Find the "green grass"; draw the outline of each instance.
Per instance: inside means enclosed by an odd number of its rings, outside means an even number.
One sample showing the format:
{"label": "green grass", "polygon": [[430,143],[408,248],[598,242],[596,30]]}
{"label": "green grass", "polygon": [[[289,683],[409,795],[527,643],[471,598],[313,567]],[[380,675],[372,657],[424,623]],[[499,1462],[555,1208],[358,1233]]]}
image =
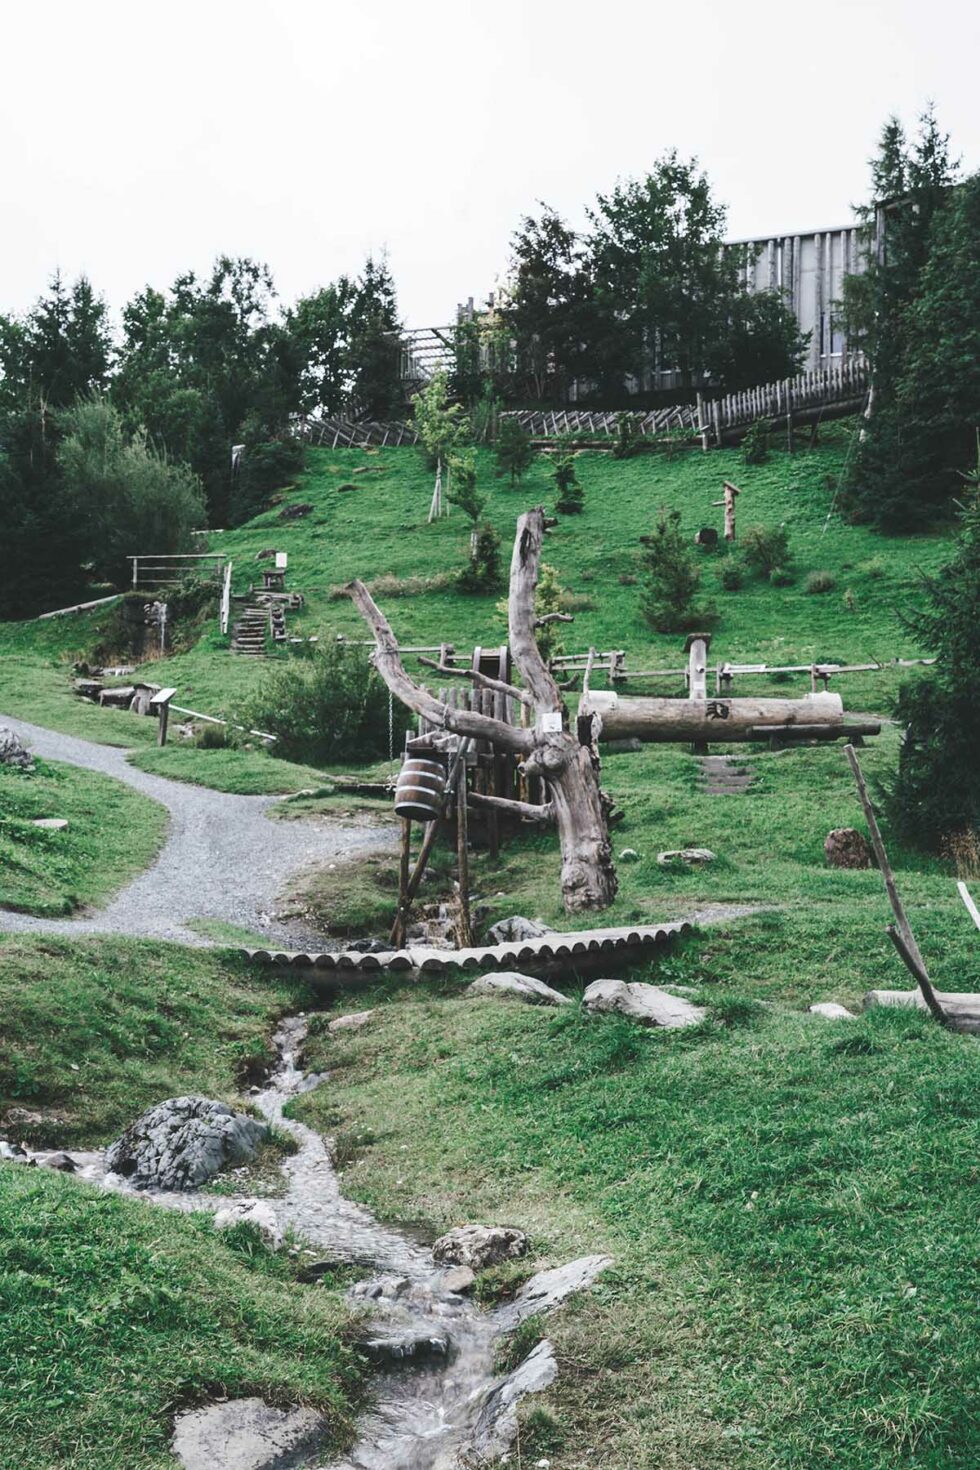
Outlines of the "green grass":
{"label": "green grass", "polygon": [[[71,766],[37,760],[33,771],[0,767],[0,907],[46,916],[68,915],[84,905],[104,903],[119,887],[151,864],[164,839],[167,823],[166,809],[114,779]],[[67,819],[68,829],[53,831],[34,827],[33,820],[50,817]]]}
{"label": "green grass", "polygon": [[298,1287],[280,1268],[244,1254],[200,1216],[186,1217],[128,1198],[109,1195],[46,1170],[0,1163],[0,1303],[4,1349],[0,1366],[0,1418],[5,1426],[0,1452],[1,1470],[168,1470],[174,1463],[169,1447],[174,1412],[212,1399],[259,1394],[276,1403],[309,1402],[327,1415],[330,1442],[337,1447],[350,1437],[359,1367],[349,1343],[349,1320],[338,1291]]}
{"label": "green grass", "polygon": [[0,1002],[4,1043],[0,1060],[0,1117],[13,1118],[14,1136],[39,1144],[66,1146],[107,1142],[145,1108],[164,1098],[194,1091],[231,1100],[271,1056],[268,1040],[274,1018],[309,1002],[307,988],[287,977],[268,977],[228,956],[181,946],[115,938],[0,935]]}
{"label": "green grass", "polygon": [[[829,992],[845,996],[881,977],[883,944],[868,942],[862,919],[846,912],[840,918],[773,915],[686,944],[647,977],[696,987],[713,1019],[690,1033],[647,1033],[625,1021],[445,995],[448,987],[406,988],[357,999],[380,1007],[370,1028],[334,1037],[318,1027],[309,1065],[331,1068],[331,1085],[293,1105],[309,1124],[362,1139],[344,1175],[344,1188],[383,1215],[440,1229],[472,1219],[517,1224],[531,1232],[539,1264],[603,1248],[615,1263],[594,1291],[548,1325],[562,1373],[524,1435],[524,1464],[546,1454],[554,1469],[749,1466],[761,1470],[833,1465],[855,1470],[972,1470],[980,1455],[980,1434],[973,1413],[980,1363],[973,1321],[977,1240],[975,1148],[980,1067],[975,1041],[945,1034],[924,1016],[881,1011],[849,1024],[830,1024],[794,1009],[822,990],[813,976],[837,976]],[[790,1003],[768,1011],[752,999],[776,995]]]}
{"label": "green grass", "polygon": [[[639,537],[650,530],[660,506],[680,508],[685,535],[718,519],[712,504],[725,477],[740,484],[739,526],[788,524],[795,580],[784,589],[750,578],[737,593],[721,590],[724,553],[702,556],[703,596],[717,606],[712,658],[774,662],[865,661],[919,653],[898,618],[916,596],[921,573],[936,568],[946,553],[946,536],[886,537],[843,524],[835,512],[835,489],[853,427],[841,422],[825,428],[819,447],[792,457],[776,451],[764,466],[745,467],[734,450],[616,461],[605,455],[583,454],[576,463],[586,494],[583,514],[563,518],[547,540],[546,556],[578,603],[575,624],[564,633],[567,648],[624,648],[631,667],[679,666],[680,635],[656,635],[643,621],[639,607]],[[415,450],[311,450],[307,470],[290,498],[314,505],[308,518],[281,523],[276,507],[236,530],[211,535],[211,550],[224,550],[234,561],[234,588],[240,593],[260,577],[256,553],[273,545],[289,552],[288,585],[306,597],[305,610],[288,615],[290,634],[365,637],[365,628],[348,600],[329,593],[355,575],[438,583],[436,588],[405,596],[380,595],[398,635],[405,644],[453,641],[459,647],[502,642],[506,624],[496,605],[500,595],[465,596],[446,577],[464,564],[469,535],[462,514],[427,525],[432,478]],[[156,723],[84,704],[70,693],[70,662],[97,642],[108,615],[95,612],[76,619],[0,625],[0,710],[114,744],[151,745]],[[232,656],[214,624],[191,650],[142,666],[146,678],[178,687],[180,703],[220,716],[236,716],[262,677],[262,662]],[[478,451],[480,489],[488,498],[488,513],[508,548],[517,514],[532,504],[554,502],[547,461],[540,457],[516,490],[494,477],[489,451]],[[850,708],[885,708],[899,678],[891,672],[839,681]],[[819,598],[806,594],[806,574],[819,569],[835,577],[835,589]],[[218,764],[196,769],[195,779],[226,776]],[[338,484],[357,483],[356,493],[338,494]],[[382,471],[351,478],[363,464]],[[744,685],[762,694],[763,680]],[[805,675],[790,685],[808,687]]]}
{"label": "green grass", "polygon": [[172,779],[201,785],[220,791],[244,795],[279,795],[310,789],[323,783],[323,773],[313,768],[274,758],[261,749],[218,748],[210,749],[187,744],[172,743],[162,748],[154,746],[138,750],[131,757],[131,763],[142,770]]}

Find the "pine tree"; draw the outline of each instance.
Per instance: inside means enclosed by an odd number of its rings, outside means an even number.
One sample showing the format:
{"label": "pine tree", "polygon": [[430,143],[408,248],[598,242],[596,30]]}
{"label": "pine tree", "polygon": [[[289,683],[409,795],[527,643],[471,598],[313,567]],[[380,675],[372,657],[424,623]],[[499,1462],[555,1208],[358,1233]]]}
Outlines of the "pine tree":
{"label": "pine tree", "polygon": [[980,762],[976,757],[980,722],[980,644],[976,638],[980,620],[980,440],[977,467],[968,478],[970,493],[962,510],[955,555],[950,562],[926,582],[927,608],[907,621],[922,645],[936,656],[936,663],[922,676],[901,686],[897,708],[898,719],[905,727],[896,778],[888,794],[889,815],[899,835],[915,845],[937,852],[965,844],[973,851],[980,834]]}

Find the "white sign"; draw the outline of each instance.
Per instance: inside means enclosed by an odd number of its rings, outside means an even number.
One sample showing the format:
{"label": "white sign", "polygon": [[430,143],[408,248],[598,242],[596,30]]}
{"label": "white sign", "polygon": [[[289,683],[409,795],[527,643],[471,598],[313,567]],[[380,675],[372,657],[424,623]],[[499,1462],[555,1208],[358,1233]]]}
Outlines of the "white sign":
{"label": "white sign", "polygon": [[543,713],[540,718],[540,727],[543,733],[548,734],[557,733],[561,733],[563,726],[561,711]]}
{"label": "white sign", "polygon": [[275,557],[275,567],[277,571],[286,571],[288,563],[288,552],[276,552]]}

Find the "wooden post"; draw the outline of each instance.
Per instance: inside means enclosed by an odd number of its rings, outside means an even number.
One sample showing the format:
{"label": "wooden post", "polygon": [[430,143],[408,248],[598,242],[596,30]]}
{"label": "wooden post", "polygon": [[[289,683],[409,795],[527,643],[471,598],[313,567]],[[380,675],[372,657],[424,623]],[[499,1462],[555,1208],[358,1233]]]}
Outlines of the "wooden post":
{"label": "wooden post", "polygon": [[711,503],[716,506],[723,506],[725,514],[724,519],[724,539],[729,542],[734,542],[736,538],[735,508],[735,499],[741,492],[738,488],[726,480],[723,484],[723,500]]}
{"label": "wooden post", "polygon": [[472,945],[469,899],[468,836],[467,815],[467,769],[464,757],[459,764],[456,787],[457,843],[457,853],[459,904],[458,948],[466,948]]}
{"label": "wooden post", "polygon": [[170,702],[176,693],[176,688],[165,688],[158,691],[149,702],[149,712],[156,712],[159,719],[157,743],[159,747],[165,746],[167,739]]}
{"label": "wooden post", "polygon": [[[711,639],[710,633],[694,633],[689,635],[685,643],[685,651],[689,654],[688,677],[688,700],[703,701],[707,700],[707,654]],[[708,753],[708,743],[702,740],[695,740],[692,744],[692,753],[700,756]]]}
{"label": "wooden post", "polygon": [[[402,818],[401,825],[400,859],[399,866],[399,894],[395,925],[400,930],[397,939],[398,945],[402,942],[408,907],[408,893],[411,847],[411,818]],[[396,942],[395,928],[392,930],[392,942]]]}
{"label": "wooden post", "polygon": [[935,992],[900,898],[862,771],[853,745],[847,744],[844,750],[855,779],[873,847],[892,910],[896,920],[896,926],[888,926],[887,931],[897,950],[916,980],[929,1009],[942,1025],[949,1026],[949,1020]]}

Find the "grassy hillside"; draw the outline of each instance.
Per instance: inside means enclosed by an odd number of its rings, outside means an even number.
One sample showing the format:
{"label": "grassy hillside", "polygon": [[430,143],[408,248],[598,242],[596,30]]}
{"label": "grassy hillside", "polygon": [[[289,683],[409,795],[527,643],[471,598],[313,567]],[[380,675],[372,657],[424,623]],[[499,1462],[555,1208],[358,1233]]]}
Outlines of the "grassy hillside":
{"label": "grassy hillside", "polygon": [[[858,661],[917,653],[898,616],[915,600],[921,571],[936,568],[945,552],[943,535],[893,539],[842,524],[834,509],[835,486],[854,429],[841,422],[824,429],[819,447],[792,457],[776,451],[763,466],[746,467],[735,450],[616,461],[593,452],[580,455],[576,465],[586,493],[584,514],[564,517],[548,538],[546,556],[575,600],[576,622],[564,635],[567,648],[625,648],[632,668],[677,665],[681,637],[657,635],[642,621],[637,583],[640,536],[649,532],[660,506],[680,508],[686,534],[705,524],[720,526],[721,512],[711,507],[726,477],[740,484],[739,527],[788,525],[795,581],[786,588],[751,579],[736,593],[720,588],[723,553],[703,556],[703,594],[718,610],[712,657],[775,662]],[[500,596],[462,596],[450,581],[466,556],[467,523],[459,511],[431,526],[426,523],[432,478],[415,449],[310,451],[307,470],[284,503],[312,505],[312,512],[299,520],[280,519],[283,506],[274,507],[239,529],[210,537],[210,546],[233,557],[236,593],[260,581],[259,551],[275,548],[289,553],[288,585],[306,596],[307,607],[289,618],[290,634],[364,637],[364,627],[346,598],[330,594],[353,576],[385,580],[378,595],[403,643],[494,644],[504,637],[505,621],[495,606]],[[76,619],[0,626],[0,710],[113,743],[149,745],[155,724],[82,704],[69,694],[70,661],[96,644],[106,616],[97,612]],[[212,714],[234,714],[261,676],[261,666],[231,654],[214,624],[190,651],[145,665],[147,677],[178,686],[180,702]],[[494,476],[490,451],[478,452],[480,490],[488,495],[487,514],[501,534],[506,560],[517,515],[528,506],[555,500],[547,459],[541,456],[516,489]],[[850,678],[843,687],[853,707],[882,707],[896,687],[896,675]],[[834,577],[834,589],[818,596],[805,593],[805,573],[824,569]]]}
{"label": "grassy hillside", "polygon": [[92,1145],[108,1141],[143,1109],[166,1097],[196,1091],[231,1100],[269,1057],[268,1040],[274,1018],[311,1000],[304,985],[286,978],[271,981],[231,959],[178,945],[92,936],[0,935],[0,1011],[3,1017],[3,1047],[0,1059],[0,1116],[17,1136],[40,1146]]}
{"label": "grassy hillside", "polygon": [[972,1470],[980,1458],[980,1434],[973,1411],[980,1367],[972,1321],[979,1060],[975,1041],[945,1034],[925,1017],[884,1011],[844,1024],[760,1006],[758,996],[800,995],[802,967],[837,968],[844,990],[873,980],[876,962],[848,921],[791,917],[700,938],[646,977],[693,986],[712,1018],[693,1032],[644,1032],[620,1018],[589,1019],[577,1006],[559,1014],[500,1000],[455,999],[416,987],[357,999],[379,1007],[369,1028],[332,1037],[321,1028],[311,1061],[330,1068],[331,1084],[293,1105],[308,1122],[340,1133],[351,1156],[343,1186],[384,1214],[439,1229],[473,1219],[513,1223],[531,1232],[540,1262],[605,1248],[615,1257],[612,1272],[549,1327],[562,1372],[545,1405],[527,1406],[522,1464],[546,1457],[554,1469],[807,1470],[827,1464],[852,1470]]}
{"label": "grassy hillside", "polygon": [[[163,807],[112,778],[59,763],[36,761],[33,771],[0,767],[0,906],[49,917],[68,914],[85,905],[102,903],[152,861],[164,839],[168,817]],[[32,825],[38,818],[66,818],[68,829],[53,832]]]}

